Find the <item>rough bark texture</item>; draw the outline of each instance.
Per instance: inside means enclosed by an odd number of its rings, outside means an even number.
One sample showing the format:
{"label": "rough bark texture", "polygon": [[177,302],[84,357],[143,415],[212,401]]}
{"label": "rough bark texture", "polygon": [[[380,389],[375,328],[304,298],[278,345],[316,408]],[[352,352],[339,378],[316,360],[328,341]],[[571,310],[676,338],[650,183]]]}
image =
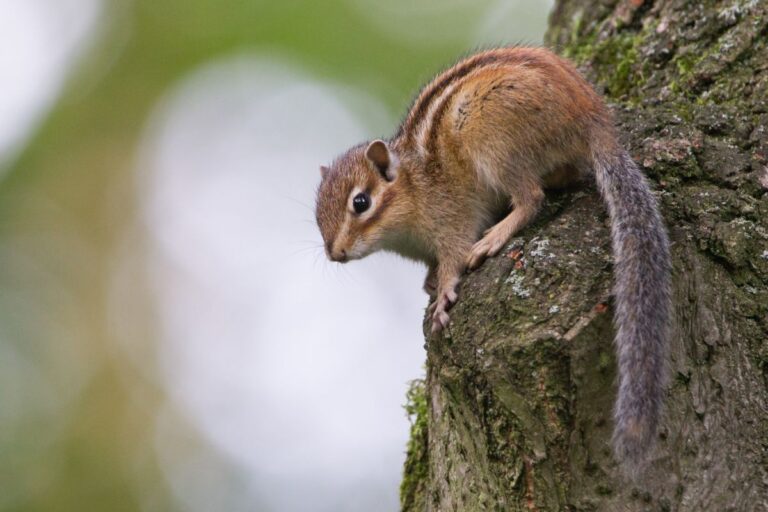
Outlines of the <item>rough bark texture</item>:
{"label": "rough bark texture", "polygon": [[627,146],[657,189],[673,244],[674,319],[665,414],[648,475],[642,484],[631,484],[620,477],[610,449],[615,382],[611,297],[611,257],[606,210],[592,185],[548,196],[547,206],[535,223],[510,242],[505,252],[465,279],[447,336],[429,337],[426,383],[416,384],[410,396],[414,425],[401,493],[403,510],[766,511],[768,507],[768,5],[765,0],[690,1],[559,0],[552,14],[546,42],[560,53],[573,59],[613,106]]}

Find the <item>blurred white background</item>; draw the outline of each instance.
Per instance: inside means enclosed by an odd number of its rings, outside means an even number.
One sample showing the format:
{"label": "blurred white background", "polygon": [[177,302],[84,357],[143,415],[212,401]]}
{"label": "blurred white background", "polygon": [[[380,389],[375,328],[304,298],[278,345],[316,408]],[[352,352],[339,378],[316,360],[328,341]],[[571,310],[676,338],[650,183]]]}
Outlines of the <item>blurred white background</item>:
{"label": "blurred white background", "polygon": [[[152,235],[151,282],[160,315],[164,342],[159,352],[164,377],[171,392],[219,448],[276,491],[267,498],[275,510],[307,510],[307,497],[311,497],[314,510],[358,510],[372,494],[394,509],[408,426],[402,407],[408,380],[421,376],[424,356],[421,320],[426,298],[419,286],[422,270],[413,265],[380,255],[342,268],[325,261],[314,222],[312,202],[321,163],[371,130],[339,98],[356,95],[376,124],[386,125],[385,109],[358,91],[323,85],[271,57],[238,56],[208,65],[191,76],[160,105],[149,126],[139,166],[145,225]],[[193,489],[202,482],[187,482]]]}
{"label": "blurred white background", "polygon": [[102,0],[0,0],[0,168],[6,176],[0,186],[0,275],[0,455],[0,510],[209,510],[320,511],[395,510],[409,425],[402,407],[409,380],[423,376],[423,268],[388,254],[341,266],[326,262],[312,212],[320,166],[352,144],[392,132],[419,83],[457,56],[481,44],[540,41],[551,2],[435,0],[429,2],[352,0],[291,6],[278,2]]}

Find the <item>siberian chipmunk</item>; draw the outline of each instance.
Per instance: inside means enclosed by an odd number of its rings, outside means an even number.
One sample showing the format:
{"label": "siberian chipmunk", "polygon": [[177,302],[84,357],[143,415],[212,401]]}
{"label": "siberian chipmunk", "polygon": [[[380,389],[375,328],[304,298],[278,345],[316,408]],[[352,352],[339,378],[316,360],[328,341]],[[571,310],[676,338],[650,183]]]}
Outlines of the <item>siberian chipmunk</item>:
{"label": "siberian chipmunk", "polygon": [[466,58],[434,78],[420,92],[395,135],[387,140],[376,140],[353,147],[327,167],[321,167],[322,180],[317,193],[316,216],[329,259],[340,262],[358,259],[381,249],[426,263],[429,269],[424,288],[434,299],[431,311],[433,333],[448,327],[450,307],[457,301],[457,286],[464,271],[477,268],[486,258],[496,255],[506,243],[535,217],[545,197],[543,189],[578,179],[582,173],[593,173],[610,215],[614,256],[616,341],[619,378],[613,441],[616,457],[630,471],[638,469],[655,437],[662,402],[670,309],[670,265],[669,243],[656,200],[640,170],[617,140],[612,117],[602,100],[571,63],[542,48],[511,47],[488,50]]}

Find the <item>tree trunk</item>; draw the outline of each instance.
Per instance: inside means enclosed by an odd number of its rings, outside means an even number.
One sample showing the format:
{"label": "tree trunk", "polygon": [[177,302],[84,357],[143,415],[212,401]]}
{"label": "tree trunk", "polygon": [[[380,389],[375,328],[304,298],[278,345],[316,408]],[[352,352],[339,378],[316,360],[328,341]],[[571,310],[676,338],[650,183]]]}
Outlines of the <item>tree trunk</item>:
{"label": "tree trunk", "polygon": [[415,418],[401,493],[403,510],[758,511],[768,511],[768,150],[768,4],[765,0],[689,1],[558,0],[551,16],[547,44],[574,61],[612,104],[627,147],[657,189],[673,245],[674,313],[665,414],[646,479],[634,485],[621,477],[611,452],[612,410],[616,392],[611,299],[612,271],[607,213],[593,186],[548,195],[547,205],[535,223],[510,242],[504,253],[465,278],[447,335],[428,337],[426,383],[415,383],[408,410]]}

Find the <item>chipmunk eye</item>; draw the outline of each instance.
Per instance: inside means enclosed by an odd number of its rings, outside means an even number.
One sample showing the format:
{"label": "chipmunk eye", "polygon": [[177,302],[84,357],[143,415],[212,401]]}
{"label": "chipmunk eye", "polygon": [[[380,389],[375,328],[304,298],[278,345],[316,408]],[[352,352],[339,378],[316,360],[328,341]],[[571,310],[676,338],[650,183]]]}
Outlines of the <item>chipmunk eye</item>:
{"label": "chipmunk eye", "polygon": [[366,211],[370,206],[370,198],[368,194],[364,193],[358,193],[353,199],[353,207],[356,213],[360,214]]}

